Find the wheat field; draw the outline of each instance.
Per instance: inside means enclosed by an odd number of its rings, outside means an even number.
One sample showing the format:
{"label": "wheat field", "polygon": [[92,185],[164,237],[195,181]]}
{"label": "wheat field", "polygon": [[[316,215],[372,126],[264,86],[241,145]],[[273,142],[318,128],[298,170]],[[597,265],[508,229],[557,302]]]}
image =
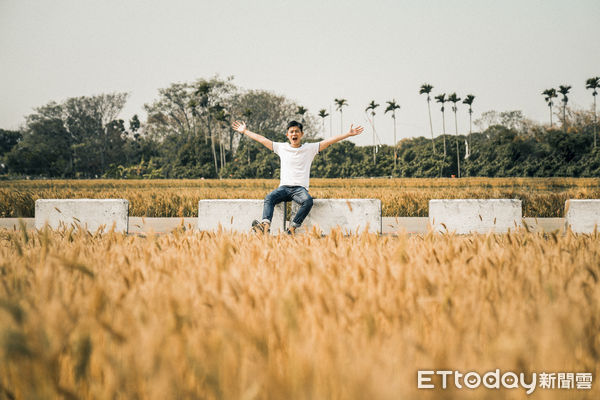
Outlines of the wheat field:
{"label": "wheat field", "polygon": [[[452,179],[311,179],[310,194],[316,198],[376,198],[381,200],[383,215],[393,217],[424,217],[428,215],[428,201],[433,198],[505,198],[523,200],[523,217],[562,217],[566,200],[570,198],[600,198],[600,179],[594,178],[474,178]],[[278,186],[279,181],[264,179],[238,180],[231,179],[217,180],[42,180],[0,181],[0,217],[33,217],[35,200],[42,198],[123,198],[130,201],[130,216],[161,217],[197,217],[198,200],[221,198],[251,198],[260,199]]]}
{"label": "wheat field", "polygon": [[[483,372],[497,368],[518,372],[591,372],[596,380],[600,369],[600,237],[596,235],[542,235],[523,231],[500,235],[405,235],[384,237],[367,233],[343,237],[339,231],[325,237],[311,233],[291,237],[185,231],[183,227],[168,234],[141,236],[76,231],[73,227],[58,231],[0,230],[0,399],[176,399],[360,399],[453,398],[522,399],[528,397],[523,389],[417,390],[417,369],[450,369]],[[599,398],[597,381],[591,391],[537,389],[529,398]]]}

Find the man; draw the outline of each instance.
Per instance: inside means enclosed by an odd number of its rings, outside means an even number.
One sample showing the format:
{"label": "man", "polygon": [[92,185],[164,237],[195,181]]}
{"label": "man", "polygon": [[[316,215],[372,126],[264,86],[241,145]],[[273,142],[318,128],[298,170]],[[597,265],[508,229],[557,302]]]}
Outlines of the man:
{"label": "man", "polygon": [[292,221],[287,233],[292,235],[303,222],[312,207],[313,200],[308,192],[311,163],[318,152],[322,151],[332,144],[352,136],[360,134],[364,129],[360,126],[354,128],[352,124],[350,130],[345,134],[341,134],[317,143],[301,143],[303,132],[303,125],[296,121],[289,122],[286,133],[289,143],[279,142],[273,142],[265,137],[248,130],[244,122],[236,121],[231,125],[235,130],[262,144],[279,155],[281,163],[280,172],[280,186],[265,197],[262,219],[261,221],[255,220],[252,225],[254,230],[260,232],[269,232],[275,205],[281,202],[293,200],[301,206]]}

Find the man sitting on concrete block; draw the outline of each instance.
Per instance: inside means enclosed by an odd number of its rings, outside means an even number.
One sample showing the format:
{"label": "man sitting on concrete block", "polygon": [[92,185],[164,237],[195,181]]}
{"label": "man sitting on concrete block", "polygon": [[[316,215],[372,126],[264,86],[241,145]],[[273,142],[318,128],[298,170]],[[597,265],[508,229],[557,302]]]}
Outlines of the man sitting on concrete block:
{"label": "man sitting on concrete block", "polygon": [[270,150],[274,151],[280,158],[280,186],[266,196],[264,203],[262,221],[255,220],[252,224],[254,230],[258,232],[269,232],[271,222],[275,205],[282,202],[292,200],[301,205],[290,225],[287,234],[293,234],[296,228],[300,226],[308,214],[313,204],[312,198],[308,192],[311,165],[315,155],[332,144],[352,136],[362,133],[363,129],[361,126],[354,128],[352,124],[348,133],[335,136],[317,143],[301,143],[303,132],[303,125],[296,121],[289,122],[286,133],[289,143],[279,142],[274,142],[263,136],[247,130],[245,122],[235,121],[231,126],[237,131],[262,144]]}

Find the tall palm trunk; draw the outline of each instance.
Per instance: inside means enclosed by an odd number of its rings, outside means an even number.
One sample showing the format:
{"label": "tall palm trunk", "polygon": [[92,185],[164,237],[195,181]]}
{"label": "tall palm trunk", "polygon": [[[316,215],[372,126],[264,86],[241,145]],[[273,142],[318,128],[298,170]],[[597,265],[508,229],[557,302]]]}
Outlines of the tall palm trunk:
{"label": "tall palm trunk", "polygon": [[549,104],[550,114],[550,118],[551,128],[551,130],[553,126],[553,122],[552,115],[553,117],[552,108],[552,104]]}
{"label": "tall palm trunk", "polygon": [[432,139],[432,142],[433,154],[436,154],[433,132],[432,121],[430,105],[430,99],[429,94],[427,98],[428,111],[430,126],[430,131]]}
{"label": "tall palm trunk", "polygon": [[215,171],[218,177],[219,175],[219,171],[216,152],[214,134],[211,128],[211,118],[209,113],[208,118],[208,122],[207,127],[208,125],[208,130],[211,142],[211,147],[214,163]]}
{"label": "tall palm trunk", "polygon": [[340,128],[340,134],[343,134],[343,113],[340,107],[340,119],[341,123]]}
{"label": "tall palm trunk", "polygon": [[[394,170],[396,170],[397,162],[397,148],[396,129],[396,122],[395,111],[392,115],[392,117],[394,121]],[[435,152],[435,146],[434,148],[434,154]]]}
{"label": "tall palm trunk", "polygon": [[375,130],[375,122],[374,115],[372,115],[373,120],[372,121],[373,139],[373,159],[375,166],[376,164],[376,149]]}
{"label": "tall palm trunk", "polygon": [[228,148],[227,147],[227,137],[225,136],[225,132],[223,132],[222,135],[222,139],[223,157],[223,167],[226,167],[227,163],[226,157],[227,157]]}
{"label": "tall palm trunk", "polygon": [[214,136],[212,132],[210,134],[211,146],[214,163],[215,171],[217,175],[218,176],[220,172],[219,171],[217,157],[216,153]]}
{"label": "tall palm trunk", "polygon": [[224,153],[224,144],[222,139],[222,135],[223,134],[219,133],[219,148],[220,162],[221,172],[225,166]]}
{"label": "tall palm trunk", "polygon": [[107,141],[107,130],[106,128],[102,128],[103,138],[101,152],[101,170],[103,174],[105,170],[105,156],[107,152],[107,146],[108,148]]}
{"label": "tall palm trunk", "polygon": [[596,148],[597,139],[597,135],[596,131],[597,127],[597,122],[596,103],[596,97],[594,94],[594,148]]}
{"label": "tall palm trunk", "polygon": [[445,113],[446,112],[442,111],[443,121],[443,150],[444,160],[447,154],[446,146],[446,142],[445,119]]}
{"label": "tall palm trunk", "polygon": [[[74,159],[75,155],[74,153],[73,144],[70,144],[69,147],[69,151],[68,170],[69,175],[74,173]],[[72,142],[72,140],[69,141]]]}
{"label": "tall palm trunk", "polygon": [[247,159],[247,165],[250,165],[251,160],[250,159],[250,151],[251,139],[245,136],[242,139],[246,141],[246,145],[245,147]]}
{"label": "tall palm trunk", "polygon": [[472,137],[472,110],[470,106],[469,111],[469,138],[468,143],[470,151],[472,150],[471,135]]}
{"label": "tall palm trunk", "polygon": [[457,160],[458,178],[460,178],[461,177],[460,164],[459,143],[458,135],[457,120],[457,114],[456,107],[454,107],[455,121],[456,144],[457,150]]}

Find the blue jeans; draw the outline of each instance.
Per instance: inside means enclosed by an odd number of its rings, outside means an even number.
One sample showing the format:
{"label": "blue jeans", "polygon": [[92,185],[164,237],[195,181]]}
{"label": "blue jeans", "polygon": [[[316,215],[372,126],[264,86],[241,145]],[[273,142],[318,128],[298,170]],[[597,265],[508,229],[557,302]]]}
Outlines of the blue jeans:
{"label": "blue jeans", "polygon": [[296,228],[300,226],[308,214],[312,207],[313,203],[313,199],[309,194],[306,188],[299,186],[280,186],[266,196],[264,203],[262,222],[266,222],[271,223],[275,205],[285,201],[292,201],[292,200],[300,205],[299,209],[292,221],[291,226]]}

